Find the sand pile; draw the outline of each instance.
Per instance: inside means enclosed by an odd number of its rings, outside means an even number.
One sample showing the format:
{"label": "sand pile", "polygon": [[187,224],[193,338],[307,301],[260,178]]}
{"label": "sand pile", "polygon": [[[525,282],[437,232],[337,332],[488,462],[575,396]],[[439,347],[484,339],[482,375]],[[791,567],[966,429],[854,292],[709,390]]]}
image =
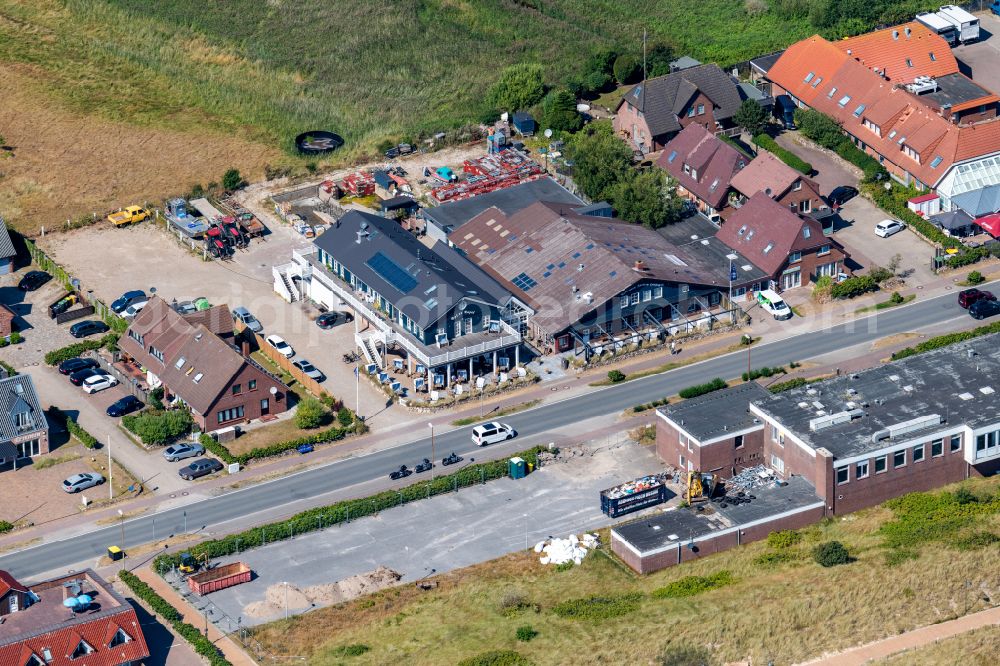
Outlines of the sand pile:
{"label": "sand pile", "polygon": [[[383,566],[372,571],[355,575],[335,583],[311,586],[302,588],[292,585],[287,585],[287,607],[290,612],[298,612],[313,606],[325,606],[339,603],[372,593],[395,584],[401,579],[402,574]],[[286,585],[276,584],[267,588],[264,600],[250,603],[244,609],[244,615],[263,618],[284,614],[286,599]]]}

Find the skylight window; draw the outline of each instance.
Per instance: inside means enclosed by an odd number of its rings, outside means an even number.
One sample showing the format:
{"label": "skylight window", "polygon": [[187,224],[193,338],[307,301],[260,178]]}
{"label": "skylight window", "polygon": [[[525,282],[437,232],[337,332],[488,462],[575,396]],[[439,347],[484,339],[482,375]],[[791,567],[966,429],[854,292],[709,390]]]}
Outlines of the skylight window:
{"label": "skylight window", "polygon": [[204,373],[198,372],[193,378],[194,383],[199,384],[202,379],[204,375],[202,374]]}
{"label": "skylight window", "polygon": [[741,236],[747,231],[747,226],[743,224],[738,231],[738,235]]}
{"label": "skylight window", "polygon": [[676,159],[677,155],[678,154],[676,150],[672,150],[668,157],[668,163],[672,163]]}
{"label": "skylight window", "polygon": [[888,139],[893,139],[897,134],[897,130],[893,129],[888,135]]}
{"label": "skylight window", "polygon": [[832,87],[828,93],[828,98],[833,98],[836,93],[838,89],[837,87]]}
{"label": "skylight window", "polygon": [[838,102],[838,106],[842,108],[844,107],[850,102],[851,98],[849,95],[844,95]]}
{"label": "skylight window", "polygon": [[816,77],[813,81],[811,85],[814,89],[815,88],[823,81],[822,77]]}
{"label": "skylight window", "polygon": [[905,142],[906,138],[906,136],[902,136],[898,139],[897,143],[900,145],[901,145]]}
{"label": "skylight window", "polygon": [[810,71],[811,72],[808,72],[804,79],[804,82],[809,83],[814,77],[814,73]]}
{"label": "skylight window", "polygon": [[930,60],[936,62],[936,57],[934,53],[935,52],[929,52],[929,54]]}
{"label": "skylight window", "polygon": [[913,67],[913,64],[911,59],[910,58],[906,58],[906,63],[908,67]]}
{"label": "skylight window", "polygon": [[526,292],[538,285],[537,282],[526,274],[527,273],[522,272],[512,280],[512,283],[521,290]]}
{"label": "skylight window", "polygon": [[864,111],[866,107],[866,104],[862,104],[857,107],[853,113],[854,117],[860,117]]}
{"label": "skylight window", "polygon": [[710,187],[710,192],[714,192],[718,186],[720,182],[720,178],[715,178],[712,183]]}
{"label": "skylight window", "polygon": [[773,243],[768,243],[768,244],[763,250],[763,254],[767,254],[773,249],[774,245]]}
{"label": "skylight window", "polygon": [[752,230],[749,230],[746,236],[746,240],[748,240],[752,239],[752,238],[754,234],[754,230],[750,229]]}
{"label": "skylight window", "polygon": [[938,155],[931,161],[930,166],[932,168],[936,168],[941,164],[943,160],[942,156]]}
{"label": "skylight window", "polygon": [[186,361],[186,359],[182,356],[176,361],[175,366],[176,369],[181,369],[184,365]]}

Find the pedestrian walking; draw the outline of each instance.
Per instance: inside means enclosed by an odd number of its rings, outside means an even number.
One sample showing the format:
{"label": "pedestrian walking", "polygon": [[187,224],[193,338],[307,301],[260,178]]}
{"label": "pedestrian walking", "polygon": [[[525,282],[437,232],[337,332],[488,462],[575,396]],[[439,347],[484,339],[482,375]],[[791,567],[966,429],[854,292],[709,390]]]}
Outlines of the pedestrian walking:
{"label": "pedestrian walking", "polygon": [[671,340],[670,345],[670,349],[671,355],[677,354],[676,353],[676,342],[675,340]]}

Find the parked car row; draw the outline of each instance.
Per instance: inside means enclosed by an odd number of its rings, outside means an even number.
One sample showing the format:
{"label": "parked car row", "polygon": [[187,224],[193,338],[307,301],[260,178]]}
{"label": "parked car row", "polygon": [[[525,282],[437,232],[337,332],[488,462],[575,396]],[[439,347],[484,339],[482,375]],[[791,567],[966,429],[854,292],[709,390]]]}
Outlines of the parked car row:
{"label": "parked car row", "polygon": [[978,320],[988,318],[1000,314],[1000,303],[992,292],[974,288],[970,288],[960,292],[958,296],[958,303],[960,307],[968,310],[971,317]]}

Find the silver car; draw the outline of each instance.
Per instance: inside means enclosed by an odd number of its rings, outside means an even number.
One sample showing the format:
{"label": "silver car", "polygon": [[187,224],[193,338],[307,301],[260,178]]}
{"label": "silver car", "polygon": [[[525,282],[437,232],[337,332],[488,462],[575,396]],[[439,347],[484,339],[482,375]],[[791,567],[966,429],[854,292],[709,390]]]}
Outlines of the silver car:
{"label": "silver car", "polygon": [[254,333],[261,333],[263,330],[262,324],[244,307],[237,307],[232,311],[233,319],[241,322]]}
{"label": "silver car", "polygon": [[63,490],[68,493],[76,493],[81,491],[104,483],[105,479],[102,475],[95,473],[79,473],[69,477],[62,482]]}
{"label": "silver car", "polygon": [[318,382],[324,381],[325,377],[322,372],[307,360],[301,359],[293,362],[293,365],[304,373],[308,377]]}
{"label": "silver car", "polygon": [[168,462],[173,462],[183,459],[204,455],[205,449],[201,444],[193,442],[185,442],[171,445],[164,450],[163,454]]}

